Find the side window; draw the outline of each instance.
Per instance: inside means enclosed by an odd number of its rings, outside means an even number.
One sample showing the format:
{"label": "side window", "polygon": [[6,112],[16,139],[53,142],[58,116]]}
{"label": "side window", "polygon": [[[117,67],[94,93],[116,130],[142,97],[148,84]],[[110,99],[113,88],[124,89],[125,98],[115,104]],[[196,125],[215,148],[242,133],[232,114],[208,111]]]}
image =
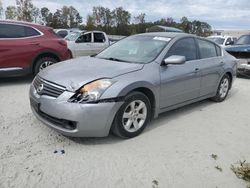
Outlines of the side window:
{"label": "side window", "polygon": [[38,36],[41,34],[36,30],[34,29],[29,27],[25,27],[26,38],[27,37]]}
{"label": "side window", "polygon": [[195,42],[193,38],[184,38],[186,39],[181,39],[174,43],[170,49],[167,54],[167,57],[169,57],[173,55],[185,56],[186,57],[186,61],[194,60],[197,59],[197,51]]}
{"label": "side window", "polygon": [[97,43],[101,43],[105,42],[105,37],[103,33],[94,33],[94,42]]}
{"label": "side window", "polygon": [[18,25],[4,24],[0,24],[0,38],[7,38],[11,39],[12,38],[21,38],[35,36],[39,35],[41,34],[32,28],[24,26]]}
{"label": "side window", "polygon": [[233,39],[229,38],[227,39],[225,44],[228,45],[232,44],[232,40]]}
{"label": "side window", "polygon": [[216,48],[217,56],[221,56],[222,55],[221,48],[220,47],[216,45]]}
{"label": "side window", "polygon": [[215,45],[212,43],[204,40],[198,39],[197,39],[200,52],[200,57],[201,59],[215,57],[217,56],[217,51]]}
{"label": "side window", "polygon": [[25,37],[25,27],[17,25],[5,24],[1,24],[0,29],[0,37],[3,38],[21,38]]}
{"label": "side window", "polygon": [[84,34],[80,36],[77,40],[78,43],[91,43],[91,33],[86,33],[88,34]]}

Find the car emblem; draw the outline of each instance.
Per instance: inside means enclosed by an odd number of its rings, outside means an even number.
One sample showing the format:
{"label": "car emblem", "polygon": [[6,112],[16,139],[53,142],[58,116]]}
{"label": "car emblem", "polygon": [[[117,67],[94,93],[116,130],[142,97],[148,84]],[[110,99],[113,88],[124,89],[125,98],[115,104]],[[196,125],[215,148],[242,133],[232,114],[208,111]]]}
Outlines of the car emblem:
{"label": "car emblem", "polygon": [[37,89],[37,93],[40,94],[42,93],[44,86],[43,84],[40,84]]}

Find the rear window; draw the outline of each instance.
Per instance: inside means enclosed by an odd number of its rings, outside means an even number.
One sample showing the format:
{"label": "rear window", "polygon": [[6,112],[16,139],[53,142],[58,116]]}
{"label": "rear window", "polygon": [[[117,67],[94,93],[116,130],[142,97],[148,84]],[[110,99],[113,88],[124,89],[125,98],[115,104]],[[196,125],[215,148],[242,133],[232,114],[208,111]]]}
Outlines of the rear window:
{"label": "rear window", "polygon": [[20,38],[36,36],[40,35],[40,33],[36,30],[30,27],[18,25],[6,24],[0,24],[0,38]]}

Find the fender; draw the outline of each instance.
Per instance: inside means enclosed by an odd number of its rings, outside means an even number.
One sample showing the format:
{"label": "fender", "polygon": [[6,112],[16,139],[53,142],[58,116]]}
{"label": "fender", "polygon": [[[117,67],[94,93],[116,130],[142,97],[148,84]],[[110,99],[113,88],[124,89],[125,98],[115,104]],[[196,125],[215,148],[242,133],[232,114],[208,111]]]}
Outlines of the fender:
{"label": "fender", "polygon": [[32,58],[32,63],[30,69],[31,73],[33,69],[36,62],[36,59],[41,55],[49,53],[52,54],[57,57],[60,62],[61,60],[60,55],[56,52],[52,50],[45,50],[41,51]]}
{"label": "fender", "polygon": [[124,87],[123,88],[123,89],[118,92],[117,97],[124,97],[130,93],[130,92],[141,89],[147,89],[152,92],[152,93],[154,97],[155,106],[154,107],[154,113],[152,117],[156,118],[157,116],[158,118],[159,110],[159,88],[156,87],[156,86],[149,82],[143,81],[139,81],[132,83]]}

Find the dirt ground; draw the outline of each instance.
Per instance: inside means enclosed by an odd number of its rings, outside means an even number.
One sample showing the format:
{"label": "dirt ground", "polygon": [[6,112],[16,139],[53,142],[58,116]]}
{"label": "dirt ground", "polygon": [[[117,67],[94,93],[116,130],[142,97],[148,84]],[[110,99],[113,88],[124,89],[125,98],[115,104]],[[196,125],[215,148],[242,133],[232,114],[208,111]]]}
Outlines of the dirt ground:
{"label": "dirt ground", "polygon": [[[36,187],[69,187],[104,188],[113,187],[118,188],[122,187],[135,188],[212,188],[246,188],[246,182],[237,178],[230,168],[231,164],[244,159],[250,162],[250,79],[237,78],[227,99],[222,103],[215,103],[207,100],[170,112],[162,114],[147,127],[143,134],[133,139],[123,140],[111,135],[105,138],[88,138],[74,139],[65,137],[47,127],[33,116],[29,106],[28,92],[32,77],[1,79],[0,84],[0,188],[13,187],[23,188]],[[217,161],[211,157],[212,154],[218,155]],[[216,165],[221,170],[215,169]]]}

